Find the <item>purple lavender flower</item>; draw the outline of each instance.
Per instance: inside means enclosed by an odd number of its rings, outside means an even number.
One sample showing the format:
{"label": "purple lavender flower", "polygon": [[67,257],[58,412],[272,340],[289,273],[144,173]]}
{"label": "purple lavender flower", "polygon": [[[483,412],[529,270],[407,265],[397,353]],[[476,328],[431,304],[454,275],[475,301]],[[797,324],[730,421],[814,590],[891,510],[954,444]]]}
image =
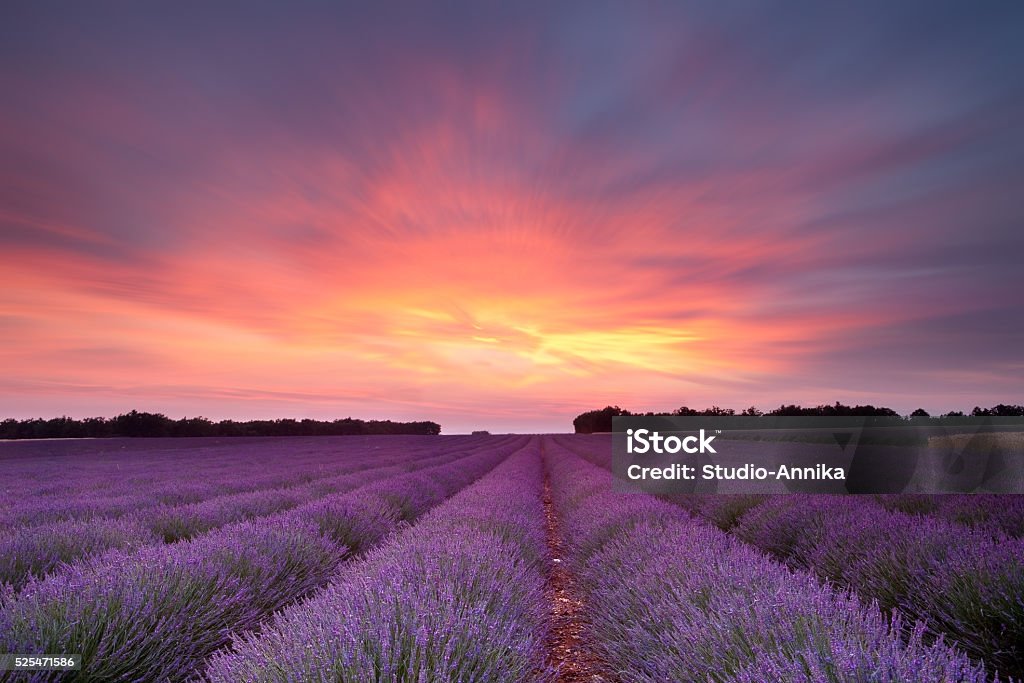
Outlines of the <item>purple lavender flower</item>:
{"label": "purple lavender flower", "polygon": [[[41,580],[30,580],[17,596],[5,589],[0,612],[0,652],[76,652],[84,655],[84,669],[73,680],[146,681],[186,681],[206,657],[229,642],[231,635],[257,628],[271,613],[313,592],[338,575],[339,563],[350,551],[325,532],[321,501],[253,521],[233,523],[181,543],[111,551],[67,567]],[[422,512],[445,499],[498,464],[527,439],[504,440],[499,448],[475,447],[444,464],[390,480],[402,491],[404,477],[430,478],[429,497],[419,489],[413,509]],[[394,515],[378,522],[352,522],[347,528],[361,529],[364,548],[394,528]],[[353,515],[368,515],[387,510],[371,504],[335,507],[329,520],[337,528],[341,509],[349,509]],[[32,680],[68,680],[68,674],[38,674]],[[335,498],[360,499],[359,490]],[[0,674],[0,680],[15,679],[15,674]]]}
{"label": "purple lavender flower", "polygon": [[533,447],[516,455],[481,480],[428,514],[422,521],[347,569],[330,587],[313,598],[287,610],[259,634],[238,638],[233,649],[216,655],[207,666],[204,679],[212,682],[327,681],[541,681],[549,675],[544,668],[544,643],[547,608],[542,588],[547,557],[540,495],[542,479],[537,448]]}
{"label": "purple lavender flower", "polygon": [[[738,539],[695,519],[676,506],[642,494],[621,494],[611,490],[611,475],[559,448],[549,448],[547,460],[554,496],[570,551],[570,567],[578,575],[591,616],[590,637],[603,658],[615,666],[621,681],[840,681],[861,680],[903,682],[986,681],[985,670],[942,642],[924,644],[919,624],[910,640],[902,640],[905,629],[899,619],[891,625],[877,608],[863,606],[853,594],[834,590],[806,572],[789,570]],[[775,542],[787,548],[795,545],[786,535]]]}

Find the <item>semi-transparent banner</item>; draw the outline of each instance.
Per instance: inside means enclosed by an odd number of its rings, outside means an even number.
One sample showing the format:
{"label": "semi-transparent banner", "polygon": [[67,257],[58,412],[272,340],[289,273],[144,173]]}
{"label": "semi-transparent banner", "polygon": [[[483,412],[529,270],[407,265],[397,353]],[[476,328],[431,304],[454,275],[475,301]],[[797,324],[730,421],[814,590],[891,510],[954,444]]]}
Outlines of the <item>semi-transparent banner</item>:
{"label": "semi-transparent banner", "polygon": [[706,417],[628,417],[613,417],[612,467],[618,489],[662,494],[679,493],[1024,493],[1024,418],[961,417],[945,418],[809,417],[726,416]]}

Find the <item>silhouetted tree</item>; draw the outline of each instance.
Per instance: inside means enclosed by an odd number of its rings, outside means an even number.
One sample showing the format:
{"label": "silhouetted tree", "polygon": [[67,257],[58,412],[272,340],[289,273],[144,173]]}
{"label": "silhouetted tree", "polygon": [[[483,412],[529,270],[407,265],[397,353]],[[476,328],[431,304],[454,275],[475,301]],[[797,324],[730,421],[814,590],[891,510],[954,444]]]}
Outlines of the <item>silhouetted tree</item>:
{"label": "silhouetted tree", "polygon": [[256,420],[245,422],[226,420],[215,423],[204,417],[185,418],[173,420],[162,414],[134,411],[111,418],[94,417],[78,420],[66,416],[50,419],[32,418],[23,420],[7,419],[0,421],[0,439],[107,437],[115,436],[130,437],[291,436],[379,434],[409,434],[436,435],[441,433],[441,425],[431,421],[412,422],[366,421],[349,418],[330,422],[305,419]]}
{"label": "silhouetted tree", "polygon": [[1018,405],[1013,405],[999,404],[989,410],[991,415],[999,417],[1011,417],[1024,416],[1024,406]]}
{"label": "silhouetted tree", "polygon": [[674,411],[671,415],[678,416],[688,417],[693,416],[699,416],[702,414],[701,412],[686,406],[682,406]]}
{"label": "silhouetted tree", "polygon": [[[754,406],[744,409],[739,415],[746,417],[774,416],[787,417],[819,416],[824,417],[887,417],[898,418],[899,414],[893,409],[869,404],[850,406],[837,401],[833,404],[823,404],[812,407],[804,407],[794,404],[782,404],[777,408],[764,413]],[[710,417],[733,416],[737,414],[734,409],[715,406],[703,410],[699,410],[684,406],[667,413],[648,412],[644,413],[632,413],[617,406],[607,406],[603,409],[585,412],[575,418],[573,423],[576,433],[586,433],[610,431],[612,427],[611,417],[622,415],[633,415],[653,417],[667,417],[671,416],[690,417],[706,416]],[[1024,406],[1000,404],[990,409],[975,408],[971,415],[978,416],[1024,416]],[[929,417],[928,413],[922,409],[917,409],[910,416],[915,417]],[[943,416],[948,417],[963,416],[963,412],[953,411]]]}
{"label": "silhouetted tree", "polygon": [[735,416],[735,410],[730,408],[728,409],[717,406],[713,406],[703,412],[703,416]]}
{"label": "silhouetted tree", "polygon": [[626,416],[630,415],[629,411],[624,410],[617,406],[607,406],[600,410],[591,411],[582,414],[576,417],[573,422],[575,433],[582,433],[608,432],[612,431],[612,418],[616,416]]}
{"label": "silhouetted tree", "polygon": [[113,433],[118,436],[137,437],[162,437],[170,435],[172,421],[163,414],[142,412],[133,410],[129,413],[116,416],[113,420]]}

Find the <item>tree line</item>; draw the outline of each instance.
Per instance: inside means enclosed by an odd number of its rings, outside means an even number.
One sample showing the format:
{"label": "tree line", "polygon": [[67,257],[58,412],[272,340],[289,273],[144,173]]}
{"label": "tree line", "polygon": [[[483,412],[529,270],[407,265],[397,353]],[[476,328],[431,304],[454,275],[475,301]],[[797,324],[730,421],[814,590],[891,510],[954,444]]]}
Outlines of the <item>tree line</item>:
{"label": "tree line", "polygon": [[[618,416],[659,417],[672,417],[676,416],[693,417],[699,416],[714,417],[742,416],[747,417],[770,416],[795,417],[811,416],[830,417],[901,417],[896,411],[889,408],[866,405],[847,406],[838,402],[834,404],[824,404],[808,408],[789,403],[764,413],[755,407],[749,407],[738,412],[734,409],[715,406],[701,410],[694,409],[684,406],[670,412],[659,412],[634,413],[616,406],[607,406],[602,409],[588,411],[577,416],[573,422],[575,433],[612,432],[612,418]],[[974,417],[1015,417],[1024,416],[1024,406],[1019,405],[999,404],[991,408],[975,407],[968,415],[961,411],[953,411],[937,416],[943,418]],[[906,418],[929,418],[930,414],[922,409],[916,409]]]}
{"label": "tree line", "polygon": [[0,439],[143,437],[224,437],[247,436],[318,436],[400,434],[440,435],[441,425],[430,421],[408,422],[394,422],[390,420],[364,420],[349,418],[326,421],[307,419],[285,419],[241,421],[223,420],[216,422],[204,417],[183,418],[176,420],[159,413],[132,411],[112,418],[94,417],[79,420],[65,416],[51,419],[36,418],[20,420],[6,419],[0,422]]}

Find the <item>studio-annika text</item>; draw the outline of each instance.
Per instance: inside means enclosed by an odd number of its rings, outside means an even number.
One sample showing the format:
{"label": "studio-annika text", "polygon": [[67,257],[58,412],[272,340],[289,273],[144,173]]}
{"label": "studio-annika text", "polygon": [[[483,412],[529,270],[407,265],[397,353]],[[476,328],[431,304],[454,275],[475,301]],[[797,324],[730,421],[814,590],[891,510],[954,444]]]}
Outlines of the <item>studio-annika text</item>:
{"label": "studio-annika text", "polygon": [[[845,468],[819,464],[811,466],[792,466],[783,464],[770,468],[750,463],[732,466],[705,464],[701,466],[675,463],[662,467],[648,467],[632,463],[627,469],[627,477],[632,480],[756,480],[846,480]],[[681,452],[689,454],[713,454],[717,452],[712,444],[715,435],[707,435],[702,428],[697,435],[681,437],[675,435],[663,436],[657,432],[644,429],[628,429],[627,434],[627,454],[677,454]]]}

